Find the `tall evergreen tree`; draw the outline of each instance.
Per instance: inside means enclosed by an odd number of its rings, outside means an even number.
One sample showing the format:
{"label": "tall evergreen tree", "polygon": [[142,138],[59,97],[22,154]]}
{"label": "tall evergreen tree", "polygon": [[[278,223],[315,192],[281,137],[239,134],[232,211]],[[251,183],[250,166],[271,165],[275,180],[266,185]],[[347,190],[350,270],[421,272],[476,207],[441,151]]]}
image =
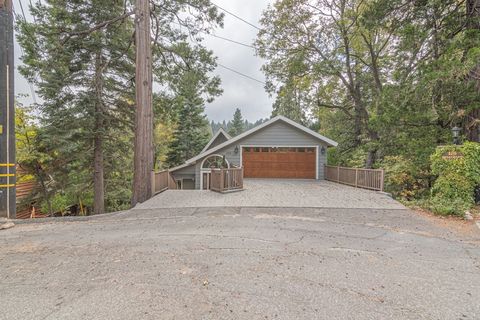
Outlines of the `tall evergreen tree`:
{"label": "tall evergreen tree", "polygon": [[[105,176],[108,175],[105,164],[115,150],[106,148],[122,149],[122,145],[130,141],[122,141],[112,132],[125,130],[131,127],[131,106],[127,101],[132,101],[131,76],[134,72],[134,65],[131,59],[133,53],[130,46],[133,29],[130,20],[114,20],[118,17],[124,15],[125,8],[123,2],[114,0],[98,1],[79,0],[74,2],[65,0],[51,0],[37,3],[30,8],[36,23],[20,22],[18,40],[25,50],[24,66],[19,69],[30,81],[36,84],[43,101],[38,107],[44,134],[51,137],[52,146],[65,161],[65,165],[56,172],[57,180],[64,180],[63,187],[74,193],[82,193],[87,191],[93,181],[94,213],[103,213],[105,209]],[[92,26],[100,25],[106,21],[112,21],[108,27],[92,29]]]}
{"label": "tall evergreen tree", "polygon": [[228,132],[232,137],[241,134],[245,129],[244,122],[242,116],[240,108],[236,108],[231,125]]}
{"label": "tall evergreen tree", "polygon": [[173,133],[174,138],[170,144],[167,159],[169,165],[174,166],[183,163],[188,159],[198,154],[207,143],[210,136],[210,130],[208,121],[204,113],[205,105],[205,101],[201,94],[202,82],[202,78],[197,72],[186,72],[182,77],[174,89],[175,97],[173,101],[174,107],[179,110],[177,126]]}

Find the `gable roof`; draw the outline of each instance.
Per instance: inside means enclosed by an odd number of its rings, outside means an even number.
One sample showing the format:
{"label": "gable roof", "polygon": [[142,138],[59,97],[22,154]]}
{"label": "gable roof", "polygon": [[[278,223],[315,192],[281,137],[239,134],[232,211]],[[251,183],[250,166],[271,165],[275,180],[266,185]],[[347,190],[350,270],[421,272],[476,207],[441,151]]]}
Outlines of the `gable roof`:
{"label": "gable roof", "polygon": [[226,132],[224,130],[221,126],[218,131],[216,133],[202,150],[199,154],[203,153],[209,149],[210,147],[219,136],[222,135],[225,139],[227,141],[231,139],[231,136]]}
{"label": "gable roof", "polygon": [[311,136],[324,142],[329,146],[336,146],[339,144],[337,142],[326,137],[304,126],[299,124],[294,121],[283,116],[279,115],[267,121],[262,124],[247,131],[217,146],[200,153],[200,154],[186,161],[186,164],[191,164],[196,161],[225,147],[238,141],[256,132],[277,122],[282,121],[298,129]]}

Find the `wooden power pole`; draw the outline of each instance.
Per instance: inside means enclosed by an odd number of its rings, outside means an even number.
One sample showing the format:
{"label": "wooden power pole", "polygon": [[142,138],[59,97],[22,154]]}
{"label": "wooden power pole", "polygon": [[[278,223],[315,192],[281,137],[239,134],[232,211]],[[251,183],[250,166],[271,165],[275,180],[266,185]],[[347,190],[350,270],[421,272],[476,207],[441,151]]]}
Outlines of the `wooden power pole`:
{"label": "wooden power pole", "polygon": [[15,177],[16,171],[15,162],[15,124],[14,95],[14,56],[13,33],[13,23],[12,0],[0,0],[0,217],[16,218],[16,181]]}
{"label": "wooden power pole", "polygon": [[132,202],[133,206],[149,199],[152,195],[153,148],[153,120],[152,97],[152,65],[149,0],[136,0],[135,11],[135,32],[136,54],[136,107],[135,128],[134,151],[134,176]]}

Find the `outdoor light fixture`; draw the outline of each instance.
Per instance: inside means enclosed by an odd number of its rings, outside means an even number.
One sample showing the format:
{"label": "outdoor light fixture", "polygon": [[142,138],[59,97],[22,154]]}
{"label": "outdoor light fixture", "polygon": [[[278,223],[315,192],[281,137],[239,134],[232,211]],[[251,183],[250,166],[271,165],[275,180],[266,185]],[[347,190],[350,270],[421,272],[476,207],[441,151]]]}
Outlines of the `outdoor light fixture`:
{"label": "outdoor light fixture", "polygon": [[326,150],[324,146],[322,146],[320,152],[321,150],[321,154],[324,155],[325,155]]}
{"label": "outdoor light fixture", "polygon": [[238,154],[239,150],[239,147],[237,146],[235,146],[234,153],[237,154]]}
{"label": "outdoor light fixture", "polygon": [[452,128],[453,142],[456,145],[460,145],[460,136],[461,128],[460,128],[456,126]]}

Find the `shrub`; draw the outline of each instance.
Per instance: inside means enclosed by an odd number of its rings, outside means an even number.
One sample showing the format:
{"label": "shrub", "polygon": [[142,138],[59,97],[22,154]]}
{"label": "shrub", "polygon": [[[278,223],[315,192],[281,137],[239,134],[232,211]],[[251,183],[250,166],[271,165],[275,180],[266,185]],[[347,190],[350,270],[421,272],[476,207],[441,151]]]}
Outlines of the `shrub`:
{"label": "shrub", "polygon": [[[463,215],[465,211],[474,206],[474,190],[477,185],[480,185],[480,144],[471,142],[468,142],[461,146],[450,146],[438,147],[436,151],[431,157],[431,162],[432,172],[438,176],[431,191],[430,206],[433,212],[441,214],[448,214]],[[462,154],[457,158],[445,158],[444,155],[449,152],[454,152]]]}
{"label": "shrub", "polygon": [[[54,213],[60,213],[63,215],[65,210],[67,206],[71,204],[68,197],[65,195],[58,193],[57,192],[50,200],[52,211]],[[41,211],[44,212],[48,212],[48,205],[46,201],[43,201],[41,205]]]}
{"label": "shrub", "polygon": [[418,164],[416,164],[402,156],[388,156],[383,159],[382,166],[385,170],[385,190],[390,193],[396,198],[408,200],[417,199],[428,193],[430,174],[427,168],[423,168]]}

